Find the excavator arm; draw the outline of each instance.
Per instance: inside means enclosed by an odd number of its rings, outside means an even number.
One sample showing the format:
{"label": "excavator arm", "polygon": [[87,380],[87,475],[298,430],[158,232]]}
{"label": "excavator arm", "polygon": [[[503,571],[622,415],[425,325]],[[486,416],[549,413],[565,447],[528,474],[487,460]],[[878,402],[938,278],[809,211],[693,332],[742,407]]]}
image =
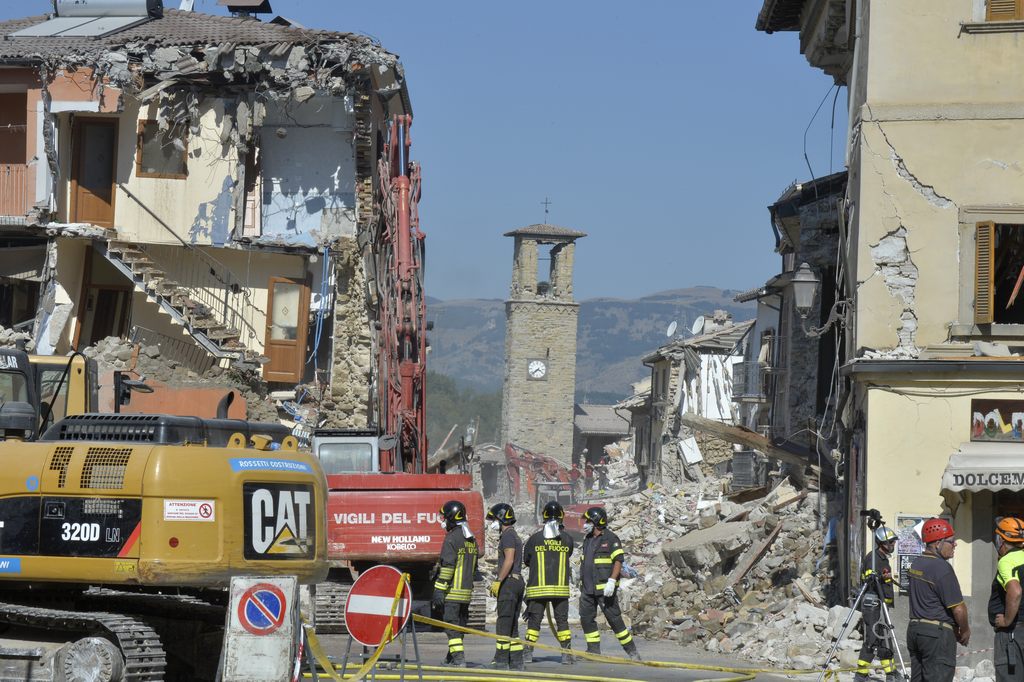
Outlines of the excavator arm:
{"label": "excavator arm", "polygon": [[404,115],[392,118],[379,164],[380,202],[379,221],[374,252],[377,287],[377,317],[375,324],[378,331],[377,360],[377,420],[383,435],[381,450],[381,471],[424,473],[426,469],[425,388],[426,356],[426,308],[423,282],[425,234],[419,230],[418,205],[421,193],[421,167],[410,159],[412,116]]}

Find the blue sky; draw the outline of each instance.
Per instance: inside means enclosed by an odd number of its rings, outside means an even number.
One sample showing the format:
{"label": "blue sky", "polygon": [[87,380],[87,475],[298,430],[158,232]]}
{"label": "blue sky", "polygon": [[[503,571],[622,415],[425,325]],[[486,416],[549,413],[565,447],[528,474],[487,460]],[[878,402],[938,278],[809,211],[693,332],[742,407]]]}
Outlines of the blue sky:
{"label": "blue sky", "polygon": [[[414,109],[413,154],[424,166],[423,228],[428,236],[428,294],[440,298],[504,298],[508,291],[513,243],[503,232],[544,220],[543,199],[550,197],[550,222],[588,232],[577,248],[575,291],[577,298],[641,296],[663,290],[700,285],[746,290],[761,283],[780,268],[766,209],[792,181],[812,177],[804,158],[804,134],[832,79],[806,64],[794,32],[766,35],[752,28],[762,0],[649,0],[630,4],[600,0],[487,2],[467,1],[271,0],[276,12],[309,26],[369,34],[403,59]],[[824,175],[843,166],[846,90],[839,93],[833,134],[831,94],[807,132],[807,152],[814,175]],[[49,11],[49,0],[0,3],[0,20]],[[214,0],[196,0],[196,11],[226,13]],[[180,0],[164,0],[166,7],[178,8]]]}

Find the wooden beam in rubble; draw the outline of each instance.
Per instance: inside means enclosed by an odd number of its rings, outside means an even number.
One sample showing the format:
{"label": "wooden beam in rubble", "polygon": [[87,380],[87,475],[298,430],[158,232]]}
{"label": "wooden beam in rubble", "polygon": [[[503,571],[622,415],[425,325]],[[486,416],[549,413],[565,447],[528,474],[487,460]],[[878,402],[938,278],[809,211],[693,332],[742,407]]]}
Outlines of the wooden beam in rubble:
{"label": "wooden beam in rubble", "polygon": [[759,451],[767,456],[802,468],[809,466],[815,475],[820,475],[820,470],[817,466],[809,464],[804,458],[775,446],[765,437],[748,429],[705,418],[690,412],[686,412],[681,415],[682,423],[691,428],[714,435],[725,441],[742,445]]}

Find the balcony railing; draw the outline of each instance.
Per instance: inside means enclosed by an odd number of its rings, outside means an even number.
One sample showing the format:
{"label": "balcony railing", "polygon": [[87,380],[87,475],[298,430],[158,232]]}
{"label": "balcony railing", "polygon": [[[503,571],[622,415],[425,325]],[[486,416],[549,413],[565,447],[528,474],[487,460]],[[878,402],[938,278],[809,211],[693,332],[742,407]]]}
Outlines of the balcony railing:
{"label": "balcony railing", "polygon": [[28,184],[29,180],[28,166],[21,164],[0,164],[0,216],[10,216],[23,217],[28,213],[31,203]]}
{"label": "balcony railing", "polygon": [[758,361],[736,362],[732,367],[732,399],[736,402],[762,402],[766,401],[763,378],[764,368]]}

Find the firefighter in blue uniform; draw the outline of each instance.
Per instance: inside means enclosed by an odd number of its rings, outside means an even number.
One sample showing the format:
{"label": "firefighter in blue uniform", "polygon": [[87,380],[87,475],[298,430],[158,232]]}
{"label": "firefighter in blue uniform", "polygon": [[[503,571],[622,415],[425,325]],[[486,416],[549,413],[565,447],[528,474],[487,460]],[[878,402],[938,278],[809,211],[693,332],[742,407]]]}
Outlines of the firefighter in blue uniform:
{"label": "firefighter in blue uniform", "polygon": [[496,620],[496,652],[491,666],[497,669],[523,670],[523,644],[509,640],[518,638],[518,619],[523,602],[525,586],[521,572],[523,549],[523,543],[513,527],[516,522],[515,512],[511,506],[505,503],[494,504],[485,517],[490,522],[492,530],[499,531],[497,573],[489,592],[497,599]]}
{"label": "firefighter in blue uniform", "polygon": [[896,670],[893,653],[887,638],[879,637],[878,624],[882,619],[882,601],[889,610],[894,606],[894,592],[891,566],[889,558],[893,554],[897,537],[893,530],[885,526],[880,526],[874,531],[875,549],[864,556],[861,565],[861,577],[864,582],[872,581],[872,585],[864,593],[861,606],[862,620],[864,627],[864,640],[859,654],[857,671],[854,676],[854,682],[867,682],[870,678],[872,659],[877,658],[888,682],[898,682],[904,679]]}
{"label": "firefighter in blue uniform", "polygon": [[579,608],[580,618],[587,644],[587,653],[601,654],[600,635],[596,618],[599,606],[619,642],[631,659],[640,660],[637,648],[630,631],[625,625],[617,599],[617,588],[625,555],[621,542],[617,535],[608,529],[608,515],[603,507],[591,507],[584,512],[584,531],[586,535],[583,544],[583,559],[581,569],[581,594]]}

